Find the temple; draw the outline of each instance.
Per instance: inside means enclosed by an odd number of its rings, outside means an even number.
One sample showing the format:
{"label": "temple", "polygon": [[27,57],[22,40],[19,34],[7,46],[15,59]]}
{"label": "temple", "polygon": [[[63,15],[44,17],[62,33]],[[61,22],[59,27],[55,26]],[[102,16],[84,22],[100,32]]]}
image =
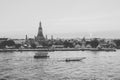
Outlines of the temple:
{"label": "temple", "polygon": [[26,34],[25,43],[27,46],[28,46],[32,44],[35,44],[37,48],[38,47],[42,47],[44,44],[46,40],[43,34],[43,32],[41,23],[40,21],[39,26],[37,36],[34,36],[34,38],[28,38]]}
{"label": "temple", "polygon": [[41,21],[39,24],[39,25],[37,37],[34,39],[39,42],[40,42],[45,40],[42,29]]}

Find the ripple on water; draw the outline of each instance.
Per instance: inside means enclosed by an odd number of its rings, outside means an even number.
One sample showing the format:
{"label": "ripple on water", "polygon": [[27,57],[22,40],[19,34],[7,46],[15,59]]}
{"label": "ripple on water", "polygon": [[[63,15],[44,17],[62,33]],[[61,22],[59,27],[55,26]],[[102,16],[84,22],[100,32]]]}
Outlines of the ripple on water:
{"label": "ripple on water", "polygon": [[5,75],[1,78],[4,79],[9,80],[13,80],[17,78],[16,76],[12,75]]}
{"label": "ripple on water", "polygon": [[[59,52],[53,52],[53,54],[49,54],[50,56],[50,58],[46,59],[34,59],[33,56],[34,52],[26,52],[18,53],[20,52],[12,53],[0,54],[0,80],[4,79],[7,80],[120,80],[120,54],[116,54],[120,51],[116,52],[104,52],[94,53],[85,51],[83,52],[80,51],[76,52],[72,51],[74,52],[61,52],[57,51]],[[58,61],[70,57],[76,57],[76,56],[80,57],[82,56],[86,57],[86,59],[80,62],[69,62],[69,63],[62,61]]]}

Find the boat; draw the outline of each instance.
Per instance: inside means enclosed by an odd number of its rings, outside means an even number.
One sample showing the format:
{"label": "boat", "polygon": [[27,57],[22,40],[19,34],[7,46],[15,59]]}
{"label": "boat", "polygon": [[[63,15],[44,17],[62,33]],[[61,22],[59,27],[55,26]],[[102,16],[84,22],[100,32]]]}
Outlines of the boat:
{"label": "boat", "polygon": [[78,57],[76,58],[66,58],[65,60],[66,62],[75,61],[80,61],[84,59],[86,59],[86,57]]}
{"label": "boat", "polygon": [[39,53],[35,53],[34,58],[48,58],[49,56],[48,57],[48,52],[37,52]]}

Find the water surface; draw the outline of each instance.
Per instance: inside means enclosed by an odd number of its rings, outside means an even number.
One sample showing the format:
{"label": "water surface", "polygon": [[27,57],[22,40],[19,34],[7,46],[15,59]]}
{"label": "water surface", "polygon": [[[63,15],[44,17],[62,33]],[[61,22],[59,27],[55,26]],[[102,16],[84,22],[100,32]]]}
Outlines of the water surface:
{"label": "water surface", "polygon": [[[100,52],[82,51],[63,51],[49,52],[49,54],[48,54],[50,57],[46,59],[34,59],[33,57],[36,52],[4,52],[6,53],[1,52],[0,55],[0,79],[11,80],[120,80],[120,50],[115,51],[117,52],[103,52],[105,51]],[[87,57],[84,60],[75,62],[65,62],[64,60],[65,58],[69,58],[71,57]]]}

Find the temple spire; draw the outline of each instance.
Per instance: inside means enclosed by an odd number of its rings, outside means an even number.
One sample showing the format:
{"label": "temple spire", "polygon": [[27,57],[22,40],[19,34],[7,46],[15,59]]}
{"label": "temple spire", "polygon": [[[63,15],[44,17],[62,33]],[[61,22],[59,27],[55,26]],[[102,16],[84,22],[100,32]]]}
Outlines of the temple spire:
{"label": "temple spire", "polygon": [[42,26],[41,22],[40,20],[38,31],[37,37],[37,41],[41,41],[45,39],[43,35]]}
{"label": "temple spire", "polygon": [[39,27],[39,29],[42,29],[42,25],[40,20]]}

